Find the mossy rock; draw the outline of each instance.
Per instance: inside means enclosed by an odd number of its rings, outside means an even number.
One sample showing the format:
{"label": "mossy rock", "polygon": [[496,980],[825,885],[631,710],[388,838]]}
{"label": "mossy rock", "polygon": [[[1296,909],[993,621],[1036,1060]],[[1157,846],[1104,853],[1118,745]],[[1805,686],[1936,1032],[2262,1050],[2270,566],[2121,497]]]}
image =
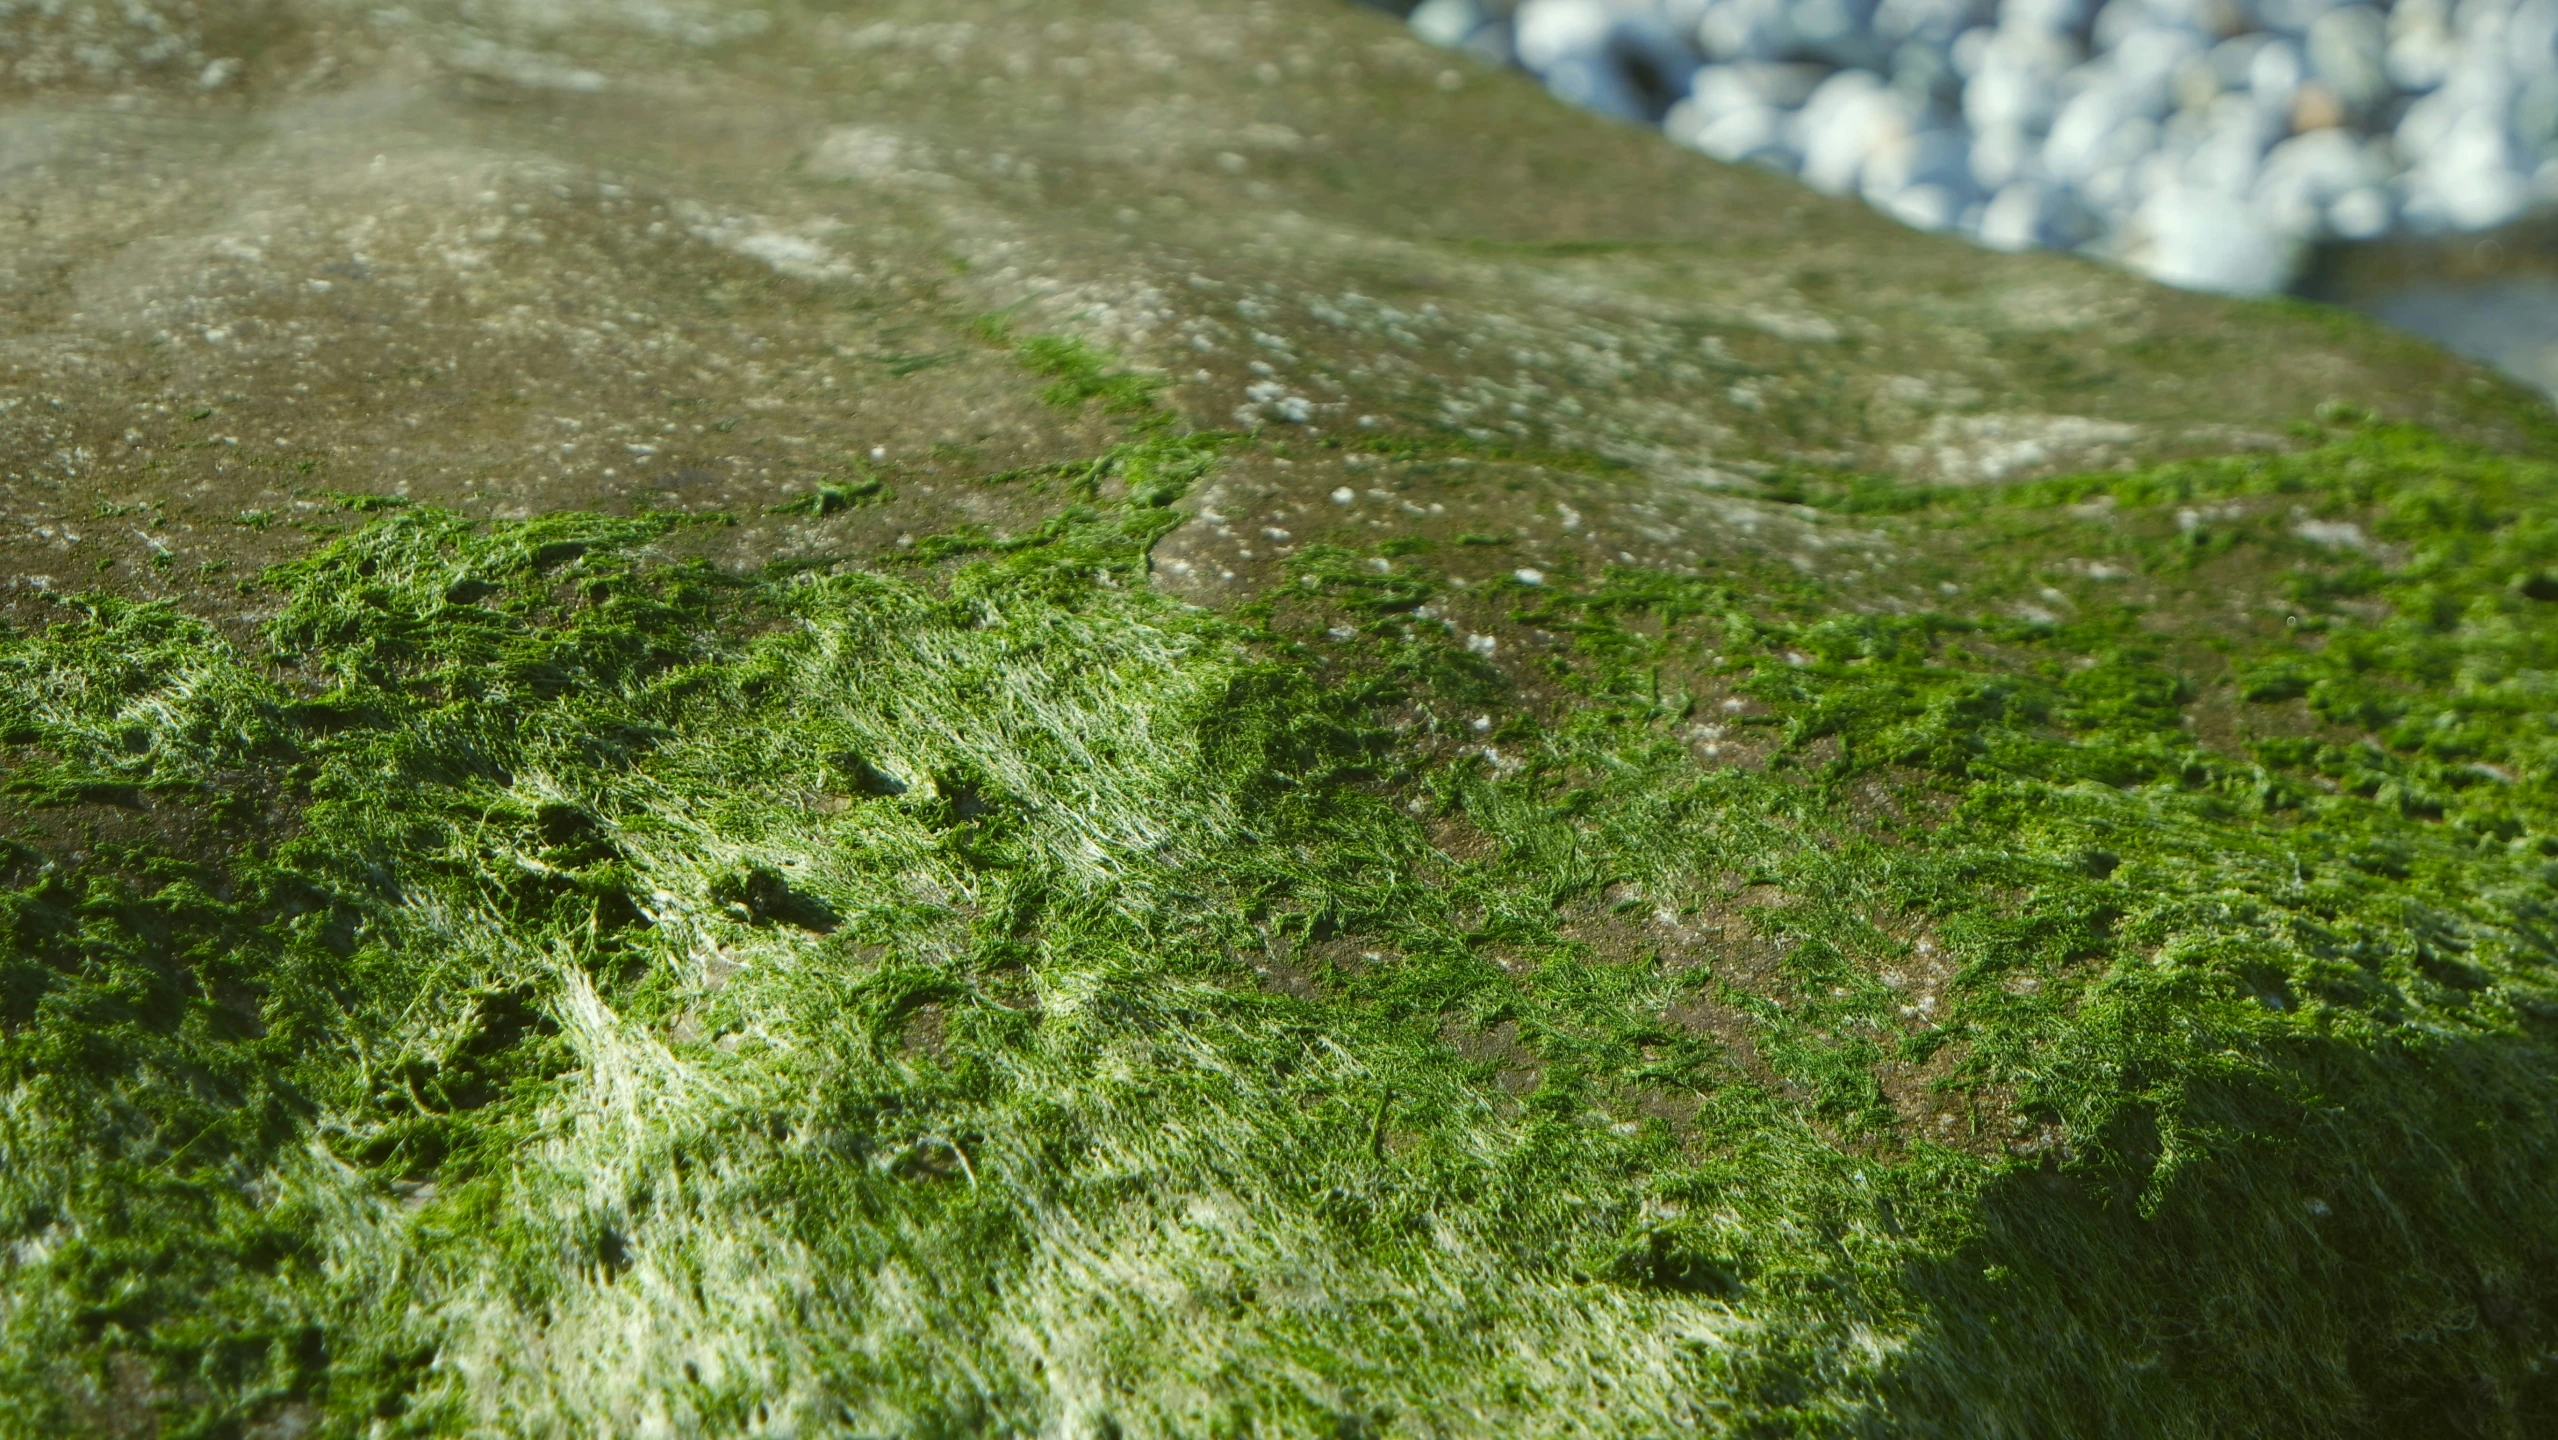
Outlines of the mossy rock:
{"label": "mossy rock", "polygon": [[1360,12],[1307,4],[371,13],[261,5],[236,71],[112,96],[19,69],[0,121],[20,240],[1,250],[0,481],[16,626],[0,654],[0,1434],[2529,1435],[2558,1426],[2558,575],[2558,481],[2548,411],[2451,359],[2317,309],[2182,297],[2062,258],[1982,256],[1556,108]]}

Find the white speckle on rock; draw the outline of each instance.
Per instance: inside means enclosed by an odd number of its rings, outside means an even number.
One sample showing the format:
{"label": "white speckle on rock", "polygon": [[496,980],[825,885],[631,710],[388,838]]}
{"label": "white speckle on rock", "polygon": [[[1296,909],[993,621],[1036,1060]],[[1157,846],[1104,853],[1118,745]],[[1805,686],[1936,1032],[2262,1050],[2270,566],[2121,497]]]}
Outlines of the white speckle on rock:
{"label": "white speckle on rock", "polygon": [[904,167],[907,146],[902,138],[892,131],[874,127],[847,125],[828,130],[813,148],[804,166],[808,173],[823,178],[849,180],[878,181],[896,177]]}

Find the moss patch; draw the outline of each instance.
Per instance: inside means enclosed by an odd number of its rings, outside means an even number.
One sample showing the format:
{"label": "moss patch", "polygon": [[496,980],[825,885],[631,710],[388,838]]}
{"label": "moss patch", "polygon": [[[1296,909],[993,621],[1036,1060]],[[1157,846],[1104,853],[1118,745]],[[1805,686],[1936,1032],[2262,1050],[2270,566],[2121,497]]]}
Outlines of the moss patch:
{"label": "moss patch", "polygon": [[1982,493],[1908,497],[1821,476],[1776,481],[1878,521],[1960,587],[1946,609],[1898,612],[1778,564],[1451,584],[1422,545],[1307,550],[1263,603],[1226,617],[1177,605],[1145,584],[1145,552],[1229,437],[1180,436],[1088,351],[1040,356],[1066,403],[1126,407],[1137,438],[1075,468],[1045,529],[919,541],[905,570],[806,566],[741,580],[687,560],[676,520],[566,515],[496,526],[398,508],[266,577],[275,618],[243,644],[160,607],[93,598],[0,645],[10,824],[0,982],[0,1424],[109,1429],[148,1411],[166,1434],[518,1431],[1084,1434],[2225,1433],[2525,1433],[2558,1419],[2553,1033],[2558,1027],[2550,672],[2558,476],[2412,432],[2340,425],[2314,450]]}

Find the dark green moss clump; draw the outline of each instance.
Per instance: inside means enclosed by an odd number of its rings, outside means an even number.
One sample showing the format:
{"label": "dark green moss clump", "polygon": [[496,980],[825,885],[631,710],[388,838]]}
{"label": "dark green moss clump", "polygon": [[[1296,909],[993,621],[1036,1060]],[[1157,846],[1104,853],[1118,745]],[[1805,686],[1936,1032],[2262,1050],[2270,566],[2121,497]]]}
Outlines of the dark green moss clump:
{"label": "dark green moss clump", "polygon": [[[1781,566],[1456,588],[1421,547],[1302,553],[1291,585],[1237,617],[1182,608],[1144,584],[1145,552],[1224,440],[1143,422],[1031,537],[943,536],[903,573],[808,569],[741,581],[688,561],[670,520],[570,516],[484,527],[424,508],[394,511],[265,579],[280,607],[255,645],[235,645],[168,609],[92,598],[0,648],[11,840],[0,867],[0,1430],[104,1429],[146,1409],[169,1435],[517,1432],[953,1434],[2534,1434],[2558,1425],[2558,738],[2558,475],[2407,432],[2344,429],[2303,453],[1905,502],[1856,481],[1780,481],[1877,523],[1961,587],[1941,610],[1871,604]],[[1143,386],[1063,350],[1040,361],[1071,399],[1148,414]]]}

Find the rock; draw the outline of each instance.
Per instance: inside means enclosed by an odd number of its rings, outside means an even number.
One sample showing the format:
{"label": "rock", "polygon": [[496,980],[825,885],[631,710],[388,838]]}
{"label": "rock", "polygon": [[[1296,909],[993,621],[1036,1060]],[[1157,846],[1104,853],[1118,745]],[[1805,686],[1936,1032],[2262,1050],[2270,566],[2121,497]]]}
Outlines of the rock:
{"label": "rock", "polygon": [[1408,21],[1414,33],[1428,43],[1452,49],[1465,48],[1487,29],[1495,27],[1495,19],[1473,0],[1424,0],[1409,13]]}
{"label": "rock", "polygon": [[[2328,226],[2332,207],[2351,194],[2382,195],[2392,167],[2374,146],[2339,129],[2327,128],[2285,139],[2266,155],[2253,199],[2274,228],[2304,238],[2314,238]],[[2349,238],[2366,238],[2375,232],[2367,201],[2356,201],[2353,230],[2336,229]],[[2385,207],[2377,222],[2384,227],[2390,217]]]}
{"label": "rock", "polygon": [[1881,0],[1874,10],[1873,28],[1885,45],[1896,47],[1907,41],[1918,40],[1937,45],[1947,45],[1966,28],[1984,17],[1987,7],[1980,0]]}
{"label": "rock", "polygon": [[2010,47],[1993,47],[1963,92],[1961,106],[1965,119],[1978,131],[2004,130],[2037,131],[2049,126],[2059,106],[2058,78],[2069,66],[2057,45],[2037,56],[2012,56]]}
{"label": "rock", "polygon": [[1939,231],[1955,228],[1962,216],[1969,196],[1948,186],[1939,184],[1921,184],[1901,187],[1874,201],[1881,210],[1913,228],[1924,231]]}
{"label": "rock", "polygon": [[1930,41],[1910,40],[1894,50],[1888,66],[1891,85],[1925,111],[1944,113],[1961,108],[1963,87],[1944,46]]}
{"label": "rock", "polygon": [[2292,271],[2296,241],[2265,222],[2243,196],[2181,184],[2168,185],[2142,203],[2125,230],[2124,259],[2139,270],[2167,284],[2231,294],[2265,294],[2281,289]]}
{"label": "rock", "polygon": [[[2431,120],[2448,111],[2450,120],[2420,130],[2424,163],[2407,175],[2404,214],[2411,223],[2425,229],[2479,229],[2502,223],[2520,214],[2531,202],[2530,185],[2508,131],[2495,109],[2482,104],[2452,111],[2447,107],[2424,118]],[[2419,114],[2411,110],[2408,125],[2402,125],[2402,147]],[[2449,89],[2432,99],[2452,96]]]}
{"label": "rock", "polygon": [[2097,219],[2065,193],[2022,180],[2005,186],[1990,200],[1978,220],[1974,233],[1981,242],[2001,250],[2018,251],[2036,248],[2073,249],[2094,239],[2099,230]]}
{"label": "rock", "polygon": [[2288,36],[2301,36],[2314,29],[2318,22],[2334,12],[2346,0],[2255,0],[2250,7],[2256,20],[2268,30]]}
{"label": "rock", "polygon": [[[2441,769],[2446,819],[2264,756],[2325,720],[2206,669],[2224,640],[2347,671],[2284,624],[2312,589],[2284,476],[2303,448],[2538,475],[2544,412],[2432,348],[2049,254],[1997,255],[1553,103],[1534,81],[1428,47],[1395,17],[1255,0],[277,8],[206,91],[187,67],[14,72],[0,101],[0,1395],[41,1434],[1446,1434],[1454,1439],[1837,1427],[2060,1435],[2088,1414],[2204,1434],[2236,1408],[2377,1411],[2316,1334],[2407,1336],[2478,1276],[2525,1183],[2445,1187],[2403,1141],[2410,1093],[2466,1125],[2482,1074],[2544,1086],[2501,931],[2385,940],[2386,984],[2327,954],[2320,909],[2540,862],[2491,836],[2524,783]],[[1668,110],[1704,142],[1820,111],[1825,172],[1921,226],[1965,226],[1952,120],[1863,72],[1735,71]],[[2155,1220],[2114,1210],[2105,1141],[2207,1078],[2282,1059],[2355,1074],[2350,1028],[2422,1002],[2463,1047],[2438,1074],[2393,1050],[2365,1108],[2321,1082],[2246,1094],[2322,1139],[2157,1166]],[[2372,1321],[2380,1278],[2320,1267],[2408,1212],[2365,1201],[2399,1160],[2457,1272]],[[2152,895],[2233,835],[2296,969],[2222,961],[2254,940],[2211,884]],[[2093,232],[2058,185],[2007,183],[1969,224],[1997,243],[2079,244]],[[1948,1022],[2077,1023],[2143,1049],[1933,1051]],[[2186,283],[2231,283],[2218,210],[2159,224],[2155,264]],[[2114,465],[2263,507],[2113,507]],[[2159,1333],[2251,1336],[2267,1366],[2155,1365]],[[2054,1120],[1973,1060],[2048,1071],[2100,1108]],[[2517,1386],[2539,1342],[2434,1325]],[[2412,883],[2365,819],[2434,845]]]}
{"label": "rock", "polygon": [[2507,23],[2505,39],[2516,74],[2526,76],[2547,73],[2558,68],[2558,0],[2523,0],[2513,11]]}
{"label": "rock", "polygon": [[2451,27],[2448,0],[2397,0],[2388,11],[2388,40],[2384,63],[2390,80],[2403,89],[2420,93],[2435,88],[2451,71],[2459,46]]}
{"label": "rock", "polygon": [[1810,98],[1795,120],[1797,143],[1804,157],[1801,175],[1805,182],[1828,194],[1844,194],[1857,186],[1868,158],[1883,148],[1905,141],[1917,120],[1917,107],[1909,98],[1887,88],[1879,76],[1867,71],[1849,70],[1829,78]]}
{"label": "rock", "polygon": [[1719,0],[1701,16],[1696,33],[1704,54],[1717,60],[1773,62],[1788,58],[1800,40],[1784,0]]}
{"label": "rock", "polygon": [[1684,105],[1687,125],[1707,122],[1731,110],[1758,107],[1792,110],[1803,105],[1826,76],[1818,66],[1742,62],[1703,66],[1694,73]]}
{"label": "rock", "polygon": [[1977,194],[1970,167],[1970,148],[1963,133],[1947,127],[1905,132],[1882,142],[1868,155],[1858,178],[1858,188],[1870,201],[1889,209],[1888,200],[1914,187],[1930,187],[1942,192],[1953,208],[1946,212],[1946,220],[1920,228],[1940,229]]}
{"label": "rock", "polygon": [[2290,128],[2297,133],[2341,126],[2348,122],[2350,115],[2344,103],[2320,82],[2312,81],[2300,86],[2296,92],[2290,118]]}
{"label": "rock", "polygon": [[2536,75],[2517,92],[2513,106],[2513,127],[2517,143],[2533,154],[2545,157],[2558,152],[2558,103],[2558,70]]}
{"label": "rock", "polygon": [[1514,42],[1519,63],[1542,78],[1558,97],[1578,106],[1629,120],[1657,122],[1686,91],[1697,59],[1659,16],[1647,10],[1592,0],[1524,0],[1516,14]]}
{"label": "rock", "polygon": [[2022,127],[2010,126],[1985,130],[1976,135],[1970,154],[1972,173],[1977,184],[1986,191],[1995,191],[2012,183],[2040,178],[2043,166],[2040,140]]}
{"label": "rock", "polygon": [[2181,167],[2181,181],[2198,189],[2244,197],[2256,187],[2260,164],[2274,138],[2282,132],[2279,123],[2245,97],[2231,96],[2213,110],[2206,135]]}
{"label": "rock", "polygon": [[2173,99],[2173,78],[2182,61],[2205,50],[2204,36],[2183,26],[2146,25],[2134,28],[2106,57],[2113,85],[2125,92],[2127,100],[2139,113],[2154,117],[2164,111]]}
{"label": "rock", "polygon": [[2157,131],[2144,102],[2132,88],[2098,78],[2062,107],[2042,148],[2042,159],[2051,176],[2083,184],[2102,172],[2130,165],[2146,155],[2156,144]]}
{"label": "rock", "polygon": [[2352,113],[2359,114],[2380,102],[2389,93],[2390,79],[2387,67],[2387,22],[2381,11],[2370,5],[2350,5],[2327,11],[2312,22],[2307,33],[2306,54],[2311,74]]}
{"label": "rock", "polygon": [[2260,110],[2275,116],[2288,116],[2293,108],[2306,74],[2306,62],[2299,47],[2287,39],[2273,39],[2256,49],[2248,65],[2248,88]]}
{"label": "rock", "polygon": [[2395,206],[2388,191],[2380,185],[2360,187],[2336,198],[2327,208],[2326,217],[2329,228],[2342,239],[2363,241],[2377,239],[2388,232],[2395,217]]}
{"label": "rock", "polygon": [[1818,58],[1838,67],[1872,67],[1887,43],[1875,30],[1873,0],[1791,0],[1782,8],[1783,51]]}
{"label": "rock", "polygon": [[2009,251],[2022,251],[2045,246],[2045,217],[2048,201],[2043,188],[2030,182],[2018,181],[2006,185],[1988,202],[1975,234],[1981,242],[1994,248]]}
{"label": "rock", "polygon": [[1793,126],[1788,113],[1767,105],[1749,104],[1723,111],[1708,120],[1700,110],[1675,108],[1665,128],[1671,139],[1687,147],[1730,163],[1757,162],[1790,170],[1800,160],[1791,138]]}
{"label": "rock", "polygon": [[2274,42],[2274,37],[2261,32],[2248,32],[2230,37],[2211,47],[2202,57],[2203,63],[2208,66],[2220,91],[2243,91],[2251,89],[2256,56]]}
{"label": "rock", "polygon": [[1997,7],[1999,29],[2029,32],[2054,38],[2065,44],[2075,44],[2075,37],[2089,25],[2095,8],[2093,0],[2006,0]]}

